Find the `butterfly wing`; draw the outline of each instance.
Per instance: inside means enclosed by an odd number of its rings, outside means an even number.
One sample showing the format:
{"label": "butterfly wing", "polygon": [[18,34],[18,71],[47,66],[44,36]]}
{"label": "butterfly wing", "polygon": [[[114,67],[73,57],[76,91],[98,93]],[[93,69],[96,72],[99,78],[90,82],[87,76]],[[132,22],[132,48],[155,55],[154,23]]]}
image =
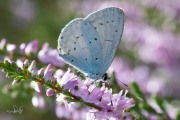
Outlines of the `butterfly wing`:
{"label": "butterfly wing", "polygon": [[98,50],[100,45],[100,42],[98,41],[92,41],[91,37],[92,38],[98,38],[99,40],[98,33],[91,28],[93,26],[92,25],[83,21],[83,19],[79,18],[72,21],[67,25],[65,27],[61,32],[61,33],[58,40],[58,49],[60,53],[60,57],[66,62],[74,67],[83,73],[84,73],[85,76],[89,76],[94,79],[97,77],[91,77],[91,74],[97,74],[98,71],[101,64],[101,63],[98,59],[99,58],[100,60],[101,56],[101,50]]}
{"label": "butterfly wing", "polygon": [[112,7],[111,8],[107,8],[93,13],[86,17],[85,19],[79,18],[72,21],[67,25],[65,27],[62,31],[59,37],[58,42],[58,48],[60,52],[60,56],[64,61],[73,66],[80,71],[86,76],[88,76],[93,79],[97,79],[102,78],[102,77],[112,62],[119,44],[122,35],[124,19],[124,15],[122,10],[118,8]]}
{"label": "butterfly wing", "polygon": [[119,45],[122,35],[124,23],[124,14],[122,10],[118,8],[114,7],[109,7],[111,8],[106,8],[102,10],[95,12],[91,14],[85,18],[85,21],[89,21],[92,25],[93,26],[95,31],[97,31],[98,34],[100,39],[100,43],[101,45],[99,51],[101,48],[102,53],[102,57],[100,61],[104,64],[103,65],[99,70],[100,71],[103,73],[105,73],[109,67],[113,60],[117,49]]}

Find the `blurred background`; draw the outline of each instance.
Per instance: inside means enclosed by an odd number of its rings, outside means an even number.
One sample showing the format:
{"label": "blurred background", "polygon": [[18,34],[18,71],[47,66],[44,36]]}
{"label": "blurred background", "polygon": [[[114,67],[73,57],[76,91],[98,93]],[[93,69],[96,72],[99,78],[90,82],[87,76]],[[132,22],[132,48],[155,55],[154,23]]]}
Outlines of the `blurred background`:
{"label": "blurred background", "polygon": [[[35,39],[39,39],[40,46],[47,42],[54,49],[56,49],[58,36],[62,28],[71,20],[78,17],[84,17],[93,11],[107,7],[114,6],[122,8],[125,14],[125,20],[124,31],[120,46],[116,57],[109,70],[109,71],[114,70],[116,78],[126,84],[128,84],[132,81],[136,81],[147,97],[151,95],[156,94],[171,103],[166,105],[169,110],[169,115],[173,118],[176,112],[180,107],[180,32],[180,1],[176,0],[163,0],[163,2],[158,0],[83,0],[55,0],[51,1],[47,0],[0,0],[0,38],[6,38],[11,43],[19,44],[24,42],[27,43]],[[17,96],[18,93],[13,92],[9,95],[3,94],[11,83],[11,79],[6,80],[2,74],[0,80],[2,90],[0,93],[0,119],[8,120],[25,119],[41,119],[45,120],[54,119],[62,119],[61,117],[57,117],[57,113],[51,109],[46,108],[52,108],[56,105],[55,101],[48,99],[46,101],[46,107],[42,107],[41,110],[32,106],[32,98],[33,97],[32,91],[28,90],[14,99],[13,96]],[[13,105],[19,106],[23,106],[23,114],[10,114],[5,111],[13,109]]]}

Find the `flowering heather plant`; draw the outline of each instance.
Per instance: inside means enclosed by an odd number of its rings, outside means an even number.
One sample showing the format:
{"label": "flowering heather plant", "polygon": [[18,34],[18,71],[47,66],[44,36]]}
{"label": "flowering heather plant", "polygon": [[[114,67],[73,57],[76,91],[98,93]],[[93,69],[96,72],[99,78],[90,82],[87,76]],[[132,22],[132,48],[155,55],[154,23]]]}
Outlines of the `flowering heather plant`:
{"label": "flowering heather plant", "polygon": [[[7,43],[6,39],[1,39],[0,45],[1,59],[5,60],[0,62],[0,68],[5,75],[9,78],[13,78],[12,85],[22,84],[26,81],[28,82],[31,88],[38,92],[38,95],[32,94],[32,103],[35,107],[43,109],[45,106],[45,96],[55,98],[52,96],[57,96],[55,97],[57,104],[56,111],[56,115],[61,118],[72,119],[77,119],[74,117],[77,112],[74,112],[75,110],[82,114],[87,114],[85,115],[80,115],[78,119],[96,120],[109,119],[113,120],[134,119],[146,118],[152,115],[158,118],[169,118],[165,108],[162,103],[163,100],[156,96],[155,95],[154,100],[159,106],[162,110],[162,113],[157,112],[155,109],[150,106],[146,99],[146,98],[139,88],[137,84],[133,82],[129,84],[129,90],[124,90],[117,84],[116,77],[119,77],[113,75],[110,88],[104,83],[97,83],[92,80],[88,78],[82,79],[77,75],[71,72],[71,70],[64,67],[65,63],[58,58],[57,50],[50,48],[47,43],[43,45],[42,49],[38,51],[38,40],[35,40],[27,44],[24,43],[19,46],[12,44]],[[66,114],[59,114],[58,110],[62,111],[63,108]],[[52,64],[45,65],[45,63],[50,63]],[[117,75],[117,71],[115,67],[115,72]],[[38,63],[40,67],[38,69]],[[77,106],[73,105],[77,104]],[[64,106],[66,109],[65,111]]]}

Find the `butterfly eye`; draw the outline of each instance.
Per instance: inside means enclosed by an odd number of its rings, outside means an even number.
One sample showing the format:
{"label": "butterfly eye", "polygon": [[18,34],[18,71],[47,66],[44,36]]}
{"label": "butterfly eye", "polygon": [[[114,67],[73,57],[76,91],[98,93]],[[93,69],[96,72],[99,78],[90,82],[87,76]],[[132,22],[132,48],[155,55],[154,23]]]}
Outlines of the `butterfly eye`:
{"label": "butterfly eye", "polygon": [[108,75],[109,74],[105,73],[102,78],[103,80],[107,80],[108,79]]}

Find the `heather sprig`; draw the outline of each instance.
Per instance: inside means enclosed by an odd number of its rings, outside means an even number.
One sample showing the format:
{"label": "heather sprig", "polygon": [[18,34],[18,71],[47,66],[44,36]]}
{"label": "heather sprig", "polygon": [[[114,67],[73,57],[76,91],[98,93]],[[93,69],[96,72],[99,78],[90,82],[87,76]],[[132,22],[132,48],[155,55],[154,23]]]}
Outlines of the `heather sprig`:
{"label": "heather sprig", "polygon": [[[14,85],[24,81],[25,80],[29,80],[37,82],[34,86],[34,88],[37,92],[41,92],[41,86],[45,86],[47,88],[46,93],[47,96],[51,96],[54,94],[58,95],[57,96],[57,101],[65,102],[65,106],[69,106],[69,102],[79,102],[94,109],[90,109],[88,116],[93,114],[94,116],[98,116],[101,118],[112,118],[121,119],[127,116],[130,116],[130,113],[125,111],[134,106],[134,104],[133,99],[126,98],[127,90],[123,95],[123,91],[121,91],[117,94],[112,94],[112,90],[107,88],[104,83],[101,88],[98,88],[90,79],[86,79],[85,81],[80,80],[80,79],[68,70],[62,77],[58,79],[57,72],[55,78],[54,76],[51,64],[49,64],[46,68],[42,68],[38,70],[36,67],[36,62],[32,61],[30,64],[28,60],[25,60],[22,66],[20,67],[14,62],[13,62],[6,60],[4,62],[0,62],[0,67],[2,71],[6,74],[6,77],[11,77],[15,78],[11,85]],[[105,117],[101,115],[106,114]]]}
{"label": "heather sprig", "polygon": [[[128,94],[128,90],[123,90],[119,87],[118,78],[125,76],[124,78],[132,76],[130,68],[126,64],[120,65],[124,62],[116,58],[115,57],[115,62],[111,65],[113,71],[115,74],[113,78],[112,87],[113,89],[107,87],[104,83],[99,87],[97,87],[93,80],[88,79],[82,80],[69,69],[67,71],[66,70],[58,68],[65,65],[58,57],[58,53],[57,50],[50,48],[48,44],[44,44],[42,48],[38,51],[37,42],[36,40],[31,42],[26,45],[25,43],[21,44],[18,48],[16,44],[9,44],[5,39],[1,39],[0,45],[1,59],[5,60],[0,62],[0,70],[9,78],[13,78],[12,86],[19,84],[24,84],[25,81],[29,82],[31,88],[33,88],[39,95],[33,95],[32,99],[32,103],[35,107],[40,108],[44,108],[45,104],[45,100],[43,94],[47,96],[56,96],[57,103],[64,103],[65,107],[68,109],[72,108],[73,103],[80,103],[82,108],[85,106],[89,107],[89,110],[86,110],[86,119],[115,119],[119,120],[124,119],[132,119],[130,118],[141,119],[139,118],[145,119],[149,118],[156,119],[160,118],[165,119],[170,119],[167,107],[163,103],[168,102],[155,95],[151,97],[145,95],[138,85],[134,82],[128,83],[130,89]],[[149,98],[153,100],[161,110],[161,112],[157,111],[151,104],[148,100]],[[46,65],[41,63],[53,63]],[[60,116],[58,111],[57,110],[57,115]],[[58,110],[61,108],[58,105]],[[83,111],[86,109],[81,109]],[[179,114],[177,114],[178,119]],[[11,90],[13,91],[13,87]],[[32,59],[35,58],[35,60]]]}
{"label": "heather sprig", "polygon": [[29,44],[23,43],[22,43],[18,46],[19,45],[7,43],[7,41],[4,37],[0,42],[0,57],[3,61],[3,59],[14,60],[14,61],[18,60],[19,63],[22,63],[18,65],[22,65],[22,64],[26,59],[31,60],[36,60],[40,65],[40,63],[51,64],[56,67],[62,67],[66,64],[59,58],[59,54],[57,49],[53,49],[49,47],[48,43],[43,44],[42,48],[40,50],[39,47],[39,41],[37,40],[32,40],[34,41],[27,43]]}

